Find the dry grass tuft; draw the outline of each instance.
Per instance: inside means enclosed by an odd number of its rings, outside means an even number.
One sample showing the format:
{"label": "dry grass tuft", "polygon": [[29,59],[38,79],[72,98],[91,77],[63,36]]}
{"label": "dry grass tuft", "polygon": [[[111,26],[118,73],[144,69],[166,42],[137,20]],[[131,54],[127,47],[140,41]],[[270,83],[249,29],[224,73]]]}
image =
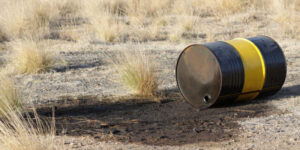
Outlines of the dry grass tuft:
{"label": "dry grass tuft", "polygon": [[[165,31],[169,26],[173,26],[181,28],[175,30],[182,30],[175,33],[166,33],[171,41],[177,41],[183,37],[179,36],[181,32],[191,32],[195,23],[195,18],[206,16],[212,16],[222,20],[224,17],[237,13],[246,12],[249,10],[266,10],[268,11],[275,10],[275,20],[279,22],[287,36],[293,37],[298,37],[300,31],[297,26],[299,23],[299,1],[295,0],[227,0],[213,0],[209,1],[203,0],[191,0],[187,2],[180,0],[154,0],[150,1],[144,0],[101,0],[97,1],[91,0],[23,0],[14,0],[10,1],[0,1],[0,11],[0,41],[7,40],[14,40],[20,38],[27,38],[42,39],[54,28],[49,26],[56,24],[57,19],[69,17],[78,17],[83,20],[87,19],[90,24],[88,27],[97,38],[105,42],[117,42],[134,40],[135,41],[148,41],[159,39],[159,31]],[[67,32],[65,39],[73,41],[76,41],[77,37],[73,32]],[[174,23],[174,18],[180,18],[180,21]]]}
{"label": "dry grass tuft", "polygon": [[206,6],[205,6],[207,2],[203,0],[191,0],[187,2],[185,1],[179,0],[175,0],[173,6],[173,13],[180,15],[188,15],[186,16],[195,15],[201,15],[203,13],[208,12],[204,9],[206,9]]}
{"label": "dry grass tuft", "polygon": [[11,64],[14,69],[14,72],[18,74],[30,74],[35,73],[44,72],[48,70],[54,65],[55,65],[56,61],[54,58],[54,56],[51,52],[47,51],[43,45],[37,43],[37,42],[30,40],[19,40],[17,41],[11,42],[10,45],[13,51],[13,54],[11,60]]}
{"label": "dry grass tuft", "polygon": [[134,92],[140,96],[154,96],[154,92],[157,90],[158,86],[158,79],[154,69],[155,67],[154,63],[147,56],[141,52],[127,52],[125,53],[124,53],[114,61],[115,67],[120,77],[120,81],[125,87],[129,88],[134,91]]}
{"label": "dry grass tuft", "polygon": [[104,3],[101,1],[88,1],[84,4],[84,8],[81,12],[89,19],[90,25],[88,26],[90,31],[95,35],[97,39],[107,42],[115,42],[119,40],[124,30],[125,25],[122,21],[118,20],[118,17],[113,14],[105,9],[104,7]]}
{"label": "dry grass tuft", "polygon": [[59,15],[63,17],[70,17],[78,15],[80,15],[80,13],[82,9],[82,5],[84,1],[82,0],[58,0],[60,1],[56,1],[56,2],[58,6],[59,11]]}
{"label": "dry grass tuft", "polygon": [[43,122],[41,120],[36,112],[34,112],[33,119],[27,114],[24,118],[24,113],[21,112],[20,109],[14,109],[10,104],[5,101],[2,101],[4,108],[0,108],[0,111],[3,115],[0,122],[0,144],[1,150],[43,150],[41,149],[48,150],[58,150],[65,149],[63,141],[54,141],[56,132],[54,122],[54,120],[52,124]]}
{"label": "dry grass tuft", "polygon": [[180,30],[175,29],[177,30],[173,30],[173,32],[169,33],[168,38],[170,41],[174,42],[178,42],[182,40],[182,36],[184,32],[185,31],[178,29]]}
{"label": "dry grass tuft", "polygon": [[7,36],[5,34],[1,29],[0,27],[0,43],[6,41],[7,40]]}
{"label": "dry grass tuft", "polygon": [[78,42],[80,40],[80,36],[78,32],[74,27],[62,27],[60,30],[59,37],[60,39],[68,41]]}
{"label": "dry grass tuft", "polygon": [[300,39],[300,30],[299,26],[300,22],[300,2],[296,0],[290,0],[286,1],[282,0],[277,0],[279,1],[273,1],[273,7],[272,5],[273,15],[274,13],[273,19],[280,25],[283,32],[285,36],[289,38],[293,38]]}
{"label": "dry grass tuft", "polygon": [[[7,77],[9,76],[4,73],[1,73],[0,76],[0,111],[1,116],[8,111],[10,111],[9,109],[13,109],[14,110],[19,108],[22,107],[22,106],[24,102],[23,102],[19,92],[18,91],[14,83],[11,78]],[[9,108],[8,110],[7,106],[9,106]]]}
{"label": "dry grass tuft", "polygon": [[179,22],[182,29],[180,30],[183,30],[185,32],[191,31],[193,29],[196,22],[196,21],[195,17],[191,16],[186,16],[179,21],[181,22]]}
{"label": "dry grass tuft", "polygon": [[2,2],[1,8],[0,19],[0,30],[10,39],[28,37],[34,37],[39,38],[44,35],[42,31],[48,31],[50,21],[58,16],[59,10],[57,6],[55,1],[47,0],[27,0],[29,1],[22,0],[18,1],[14,0],[12,1],[8,1],[4,3]]}
{"label": "dry grass tuft", "polygon": [[209,2],[211,2],[211,4],[209,4],[212,10],[214,10],[216,15],[221,16],[222,16],[238,12],[243,11],[245,11],[245,9],[244,9],[247,4],[245,0],[214,0]]}
{"label": "dry grass tuft", "polygon": [[126,14],[129,16],[134,17],[132,16],[136,17],[139,15],[150,17],[157,17],[163,15],[168,12],[171,7],[172,1],[170,0],[154,0],[150,1],[144,0],[128,0],[127,3]]}
{"label": "dry grass tuft", "polygon": [[51,124],[40,119],[37,113],[33,110],[33,118],[27,113],[22,113],[23,110],[21,106],[21,97],[16,88],[11,78],[1,72],[0,79],[1,84],[0,87],[0,112],[1,116],[0,125],[0,146],[1,150],[54,150],[58,150],[65,149],[63,140],[61,141],[54,141],[56,135],[54,117],[52,117],[52,122]]}
{"label": "dry grass tuft", "polygon": [[159,17],[155,19],[154,20],[155,25],[159,26],[163,26],[164,27],[168,25],[169,23],[167,18],[165,17]]}
{"label": "dry grass tuft", "polygon": [[153,40],[157,39],[159,36],[159,27],[156,25],[151,25],[149,26],[143,26],[135,27],[135,30],[131,31],[132,32],[131,36],[132,34],[131,40],[141,42]]}
{"label": "dry grass tuft", "polygon": [[108,14],[104,15],[103,15],[101,19],[99,18],[91,18],[91,28],[99,39],[104,41],[107,42],[115,42],[115,41],[119,40],[120,37],[122,33],[124,26],[124,24]]}
{"label": "dry grass tuft", "polygon": [[103,6],[102,4],[104,10],[107,12],[111,12],[112,14],[119,15],[124,15],[126,14],[126,10],[128,6],[128,4],[126,0],[112,0],[114,1],[108,0],[104,0],[103,2]]}

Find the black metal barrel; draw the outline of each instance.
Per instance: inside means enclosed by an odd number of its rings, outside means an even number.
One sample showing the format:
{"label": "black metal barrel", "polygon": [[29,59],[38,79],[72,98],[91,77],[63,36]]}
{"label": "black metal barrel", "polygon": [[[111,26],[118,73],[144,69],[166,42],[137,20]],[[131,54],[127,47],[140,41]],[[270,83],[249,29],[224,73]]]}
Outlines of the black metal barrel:
{"label": "black metal barrel", "polygon": [[206,44],[197,44],[191,45],[184,49],[178,59],[176,67],[176,76],[177,84],[184,98],[193,106],[197,108],[202,109],[215,105],[223,105],[230,104],[241,101],[248,101],[260,96],[265,96],[274,94],[282,88],[286,77],[286,61],[282,50],[278,44],[271,38],[264,36],[259,36],[246,39],[240,38],[224,42],[220,41]]}

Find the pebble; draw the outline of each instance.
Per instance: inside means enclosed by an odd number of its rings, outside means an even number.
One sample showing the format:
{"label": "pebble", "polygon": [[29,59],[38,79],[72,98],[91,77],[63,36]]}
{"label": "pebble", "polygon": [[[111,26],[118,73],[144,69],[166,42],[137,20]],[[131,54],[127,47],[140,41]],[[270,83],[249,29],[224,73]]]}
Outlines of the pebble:
{"label": "pebble", "polygon": [[194,127],[193,130],[194,132],[199,133],[205,130],[206,129],[204,129],[200,127]]}

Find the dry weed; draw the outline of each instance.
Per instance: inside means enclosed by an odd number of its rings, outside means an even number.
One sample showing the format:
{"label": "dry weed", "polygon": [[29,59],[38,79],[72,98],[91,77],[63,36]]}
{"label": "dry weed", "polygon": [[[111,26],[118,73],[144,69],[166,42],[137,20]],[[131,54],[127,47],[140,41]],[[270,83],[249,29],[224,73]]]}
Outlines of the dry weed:
{"label": "dry weed", "polygon": [[59,11],[59,15],[63,17],[68,17],[73,16],[80,15],[80,13],[82,9],[82,4],[85,2],[82,0],[58,0],[60,1],[56,1],[56,2],[58,6]]}
{"label": "dry weed", "polygon": [[115,15],[126,15],[126,11],[128,6],[128,4],[127,0],[112,0],[114,1],[108,0],[104,0],[102,6],[103,4],[104,9],[106,12],[110,12]]}
{"label": "dry weed", "polygon": [[155,40],[159,37],[159,27],[155,25],[148,25],[150,26],[145,26],[135,27],[136,29],[134,30],[132,35],[133,35],[132,40],[135,41],[142,42],[146,41]]}
{"label": "dry weed", "polygon": [[102,40],[106,42],[114,42],[118,40],[123,32],[125,25],[121,22],[115,19],[115,18],[108,14],[104,15],[103,15],[101,19],[93,18],[90,19],[91,23],[91,28],[99,39]]}
{"label": "dry weed", "polygon": [[3,115],[0,122],[0,144],[1,150],[58,150],[68,149],[64,145],[64,141],[55,141],[55,136],[56,134],[54,122],[54,117],[52,123],[48,123],[41,120],[38,115],[35,111],[32,119],[26,112],[24,116],[24,114],[20,109],[16,109],[12,107],[9,103],[4,100],[2,103],[5,108],[0,108],[0,111]]}
{"label": "dry weed", "polygon": [[136,52],[124,52],[121,56],[117,57],[117,60],[113,59],[115,68],[118,73],[119,74],[121,83],[126,87],[131,89],[132,90],[137,94],[141,96],[154,96],[154,92],[157,90],[158,86],[158,79],[154,70],[155,66],[153,62],[146,55],[141,52],[140,52],[134,51]]}
{"label": "dry weed", "polygon": [[14,72],[18,74],[28,74],[35,73],[44,72],[48,70],[56,63],[57,63],[55,58],[54,60],[54,54],[49,51],[46,50],[44,45],[40,45],[36,42],[31,40],[18,40],[10,43],[10,47],[12,48],[13,54],[12,56],[10,65],[14,68]]}
{"label": "dry weed", "polygon": [[32,117],[28,113],[24,113],[23,104],[25,103],[19,92],[16,87],[13,80],[5,73],[1,71],[0,78],[1,83],[0,88],[0,149],[3,150],[56,150],[60,150],[67,149],[64,145],[64,139],[59,141],[54,141],[56,133],[55,128],[54,115],[53,115],[51,124],[47,122],[41,121],[41,120],[35,110]]}
{"label": "dry weed", "polygon": [[80,40],[80,36],[78,32],[75,27],[61,27],[59,36],[60,38],[60,39],[68,41],[78,42]]}
{"label": "dry weed", "polygon": [[177,42],[181,40],[182,40],[183,31],[181,30],[174,30],[174,31],[170,33],[169,32],[168,39],[173,42]]}
{"label": "dry weed", "polygon": [[[0,114],[1,114],[0,116],[3,116],[3,113],[5,113],[11,109],[16,109],[21,108],[24,102],[21,97],[15,85],[13,80],[7,75],[3,72],[1,72],[0,75],[0,84],[1,82],[0,89]],[[10,108],[8,110],[7,106],[8,104]]]}
{"label": "dry weed", "polygon": [[84,6],[83,13],[89,19],[90,25],[88,26],[90,31],[92,31],[96,37],[97,38],[103,41],[108,42],[115,42],[119,40],[125,29],[125,24],[120,20],[119,20],[117,16],[110,12],[105,10],[103,5],[104,5],[102,1],[87,1]]}
{"label": "dry weed", "polygon": [[173,5],[172,12],[176,14],[186,16],[197,15],[201,16],[202,15],[207,15],[209,14],[209,10],[206,8],[208,8],[206,4],[207,4],[207,1],[203,0],[191,0],[187,2],[188,1],[176,0],[175,0]]}
{"label": "dry weed", "polygon": [[193,29],[196,22],[196,21],[195,17],[191,16],[185,16],[184,18],[180,19],[180,22],[179,23],[182,29],[180,30],[183,30],[185,32],[191,31]]}
{"label": "dry weed", "polygon": [[144,0],[128,0],[127,3],[126,14],[129,16],[136,16],[140,15],[150,17],[157,17],[163,15],[168,12],[171,7],[172,1],[170,0],[154,0],[150,1]]}
{"label": "dry weed", "polygon": [[41,38],[43,35],[43,30],[44,32],[48,31],[49,22],[54,18],[58,16],[59,12],[58,8],[55,2],[50,0],[27,0],[29,1],[22,0],[18,1],[14,0],[13,1],[9,1],[4,4],[0,9],[2,9],[0,16],[0,30],[10,39],[28,37],[32,38],[33,37]]}
{"label": "dry weed", "polygon": [[280,26],[285,36],[289,38],[295,38],[299,39],[300,37],[300,30],[299,26],[300,20],[300,1],[294,0],[289,0],[287,1],[283,0],[279,0],[277,1],[273,1],[273,7],[272,5],[273,15],[274,13],[273,18]]}
{"label": "dry weed", "polygon": [[156,26],[163,26],[164,27],[168,25],[169,23],[169,22],[168,18],[164,17],[156,17],[158,18],[154,18],[153,21]]}

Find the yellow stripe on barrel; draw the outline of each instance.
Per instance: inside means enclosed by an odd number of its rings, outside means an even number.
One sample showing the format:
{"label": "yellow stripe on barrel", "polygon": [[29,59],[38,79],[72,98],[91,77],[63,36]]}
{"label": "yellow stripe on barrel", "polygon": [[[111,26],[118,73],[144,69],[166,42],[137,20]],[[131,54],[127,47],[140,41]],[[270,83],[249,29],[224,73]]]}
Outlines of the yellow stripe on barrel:
{"label": "yellow stripe on barrel", "polygon": [[237,50],[241,57],[244,67],[245,78],[243,87],[242,92],[242,93],[237,99],[238,101],[243,100],[251,100],[258,96],[259,95],[259,91],[262,90],[264,84],[265,76],[265,66],[264,61],[262,55],[260,51],[255,44],[250,41],[246,39],[240,38],[238,38],[233,40],[227,41],[226,42],[230,44]]}

